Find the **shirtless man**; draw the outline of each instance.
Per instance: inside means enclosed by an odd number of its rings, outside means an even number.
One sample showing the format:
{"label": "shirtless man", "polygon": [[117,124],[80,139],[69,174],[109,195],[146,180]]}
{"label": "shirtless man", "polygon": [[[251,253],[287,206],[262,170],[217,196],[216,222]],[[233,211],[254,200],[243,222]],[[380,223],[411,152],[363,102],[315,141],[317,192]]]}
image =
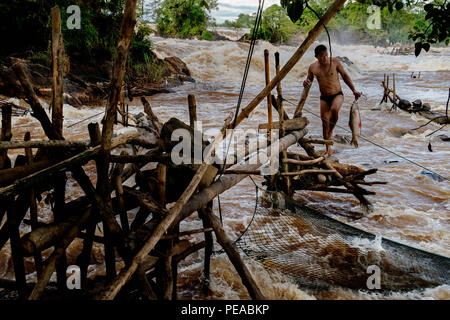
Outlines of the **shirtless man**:
{"label": "shirtless man", "polygon": [[[332,135],[335,125],[338,120],[338,113],[343,103],[344,99],[339,79],[338,73],[340,73],[344,81],[352,91],[357,100],[362,94],[356,90],[349,75],[344,70],[339,60],[332,58],[330,67],[330,60],[327,51],[327,47],[323,45],[320,45],[315,48],[315,57],[317,58],[317,62],[311,64],[308,70],[308,74],[306,79],[303,83],[303,87],[311,86],[315,76],[317,78],[321,95],[320,98],[320,113],[322,118],[323,134],[323,139],[328,140],[333,139]],[[326,145],[326,154],[330,156],[333,152],[330,145]]]}

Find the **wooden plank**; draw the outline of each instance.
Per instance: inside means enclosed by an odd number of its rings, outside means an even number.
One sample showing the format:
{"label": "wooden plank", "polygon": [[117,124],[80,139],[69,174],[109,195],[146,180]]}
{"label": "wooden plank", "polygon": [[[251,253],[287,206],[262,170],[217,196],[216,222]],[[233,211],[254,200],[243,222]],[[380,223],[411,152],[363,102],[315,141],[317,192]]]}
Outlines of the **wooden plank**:
{"label": "wooden plank", "polygon": [[[308,118],[302,117],[298,118],[296,118],[285,120],[283,120],[283,127],[285,131],[299,130],[303,128],[309,123],[307,119]],[[261,130],[270,128],[268,123],[261,123],[263,124],[259,124],[258,129]],[[272,128],[275,129],[280,129],[280,122],[277,121],[272,123]]]}

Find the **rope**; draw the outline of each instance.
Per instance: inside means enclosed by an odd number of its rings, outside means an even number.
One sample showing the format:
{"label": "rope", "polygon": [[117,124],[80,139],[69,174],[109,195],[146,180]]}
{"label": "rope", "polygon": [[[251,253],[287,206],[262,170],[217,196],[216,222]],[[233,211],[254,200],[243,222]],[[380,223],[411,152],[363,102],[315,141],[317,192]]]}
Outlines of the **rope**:
{"label": "rope", "polygon": [[[327,72],[327,75],[330,71],[332,66],[332,56],[331,39],[328,30],[325,24],[322,23],[327,34],[329,46],[330,54],[330,64],[329,68]],[[312,11],[316,16],[319,20],[320,22],[321,18],[315,10],[311,7],[309,5],[308,1],[306,1],[306,7]]]}
{"label": "rope", "polygon": [[[222,167],[219,175],[216,179],[216,182],[223,175],[226,167],[227,156],[228,156],[231,143],[233,139],[234,131],[244,92],[249,70],[254,49],[256,42],[256,38],[258,30],[261,24],[263,8],[264,6],[264,0],[259,0],[259,3],[257,13],[253,30],[245,67],[244,72],[243,78],[241,84],[240,91],[236,108],[233,121],[232,130],[227,148],[223,166]],[[221,223],[223,225],[222,211],[221,209],[220,196],[218,195],[219,214]]]}
{"label": "rope", "polygon": [[92,116],[90,116],[79,121],[75,123],[68,126],[66,127],[68,128],[72,127],[78,124],[90,119],[95,117],[104,113],[106,111],[103,111],[99,113]]}
{"label": "rope", "polygon": [[[424,166],[399,154],[377,143],[372,141],[365,137],[361,134],[360,138],[374,145],[407,161],[440,177],[445,180],[449,181],[450,179]],[[306,108],[302,109],[305,110],[309,113],[321,119],[342,129],[347,132],[352,133],[351,130],[348,129],[330,121],[321,117],[321,116],[314,113]],[[295,104],[290,101],[283,98],[282,99],[282,100],[287,102],[292,105],[296,106]]]}
{"label": "rope", "polygon": [[[249,177],[255,186],[255,206],[253,214],[251,219],[249,223],[245,229],[238,238],[234,241],[233,240],[233,244],[235,244],[240,241],[242,237],[246,234],[253,222],[256,214],[257,213],[258,201],[258,190],[260,189],[264,191],[268,191],[267,190],[258,186],[251,176],[250,174]],[[211,251],[215,255],[219,255],[225,252],[223,248],[221,248],[223,249]],[[222,215],[219,216],[221,217],[221,223],[222,221]],[[219,201],[219,208],[220,208],[220,199]],[[221,213],[219,209],[220,214],[222,214]]]}

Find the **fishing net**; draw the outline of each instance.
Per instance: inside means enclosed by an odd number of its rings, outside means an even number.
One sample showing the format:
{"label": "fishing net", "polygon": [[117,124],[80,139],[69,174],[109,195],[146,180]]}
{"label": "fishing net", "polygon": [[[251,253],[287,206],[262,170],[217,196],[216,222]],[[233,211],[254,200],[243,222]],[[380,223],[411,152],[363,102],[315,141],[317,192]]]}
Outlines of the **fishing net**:
{"label": "fishing net", "polygon": [[388,240],[350,226],[326,216],[276,192],[260,191],[257,201],[255,214],[249,227],[236,244],[248,256],[260,262],[268,269],[275,269],[290,277],[301,286],[312,288],[324,288],[332,286],[340,286],[348,288],[367,290],[368,279],[374,272],[373,266],[379,267],[381,289],[400,291],[449,284],[450,259]]}

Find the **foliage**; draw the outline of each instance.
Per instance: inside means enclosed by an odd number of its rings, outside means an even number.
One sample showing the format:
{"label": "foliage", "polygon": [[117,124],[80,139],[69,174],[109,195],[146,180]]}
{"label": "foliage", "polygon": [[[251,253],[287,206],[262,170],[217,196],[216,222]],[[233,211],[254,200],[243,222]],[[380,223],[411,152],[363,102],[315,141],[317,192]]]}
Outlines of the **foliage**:
{"label": "foliage", "polygon": [[217,7],[217,0],[162,0],[156,12],[156,19],[158,30],[162,35],[174,37],[189,38],[196,36],[201,36],[206,29],[210,18],[208,12]]}
{"label": "foliage", "polygon": [[[279,6],[274,4],[268,8],[263,12],[263,16],[262,20],[261,27],[256,36],[257,38],[266,40],[274,43],[287,42],[292,35],[294,35],[296,28],[294,24],[288,17],[285,9]],[[253,30],[249,33],[253,35]]]}
{"label": "foliage", "polygon": [[[429,51],[430,44],[443,43],[448,44],[450,40],[450,29],[448,28],[450,16],[450,3],[446,0],[435,0],[431,1],[425,0],[357,0],[358,3],[352,2],[345,7],[337,14],[335,19],[330,24],[330,29],[340,21],[339,27],[353,28],[358,27],[375,36],[384,36],[393,41],[401,41],[406,40],[405,33],[409,34],[408,38],[416,41],[416,56],[419,55],[422,49]],[[306,0],[281,0],[281,5],[286,9],[291,20],[300,26],[309,27],[313,22],[319,20],[314,15],[310,8],[313,8],[321,17],[332,2],[331,0],[320,0],[307,2]],[[380,7],[382,11],[382,21],[384,28],[382,31],[378,31],[368,30],[362,22],[362,17],[367,13],[362,11],[367,9],[370,5],[376,5]],[[423,18],[423,12],[419,9],[423,6],[426,15]],[[354,19],[360,19],[359,23]]]}
{"label": "foliage", "polygon": [[0,54],[5,55],[30,49],[38,51],[46,50],[51,36],[51,26],[50,9],[55,5],[60,6],[62,19],[62,30],[66,48],[70,55],[73,50],[85,56],[95,55],[110,56],[114,51],[119,30],[121,23],[124,0],[97,1],[93,0],[80,0],[75,3],[81,8],[81,28],[68,30],[65,22],[67,18],[66,8],[75,2],[71,0],[58,0],[54,1],[38,0],[9,0],[7,4],[0,4],[1,35],[5,37],[3,41],[9,45],[2,46]]}
{"label": "foliage", "polygon": [[215,40],[215,38],[212,33],[212,32],[208,30],[204,30],[201,35],[200,38],[202,40],[206,40],[211,41]]}
{"label": "foliage", "polygon": [[242,13],[241,13],[235,21],[224,20],[226,21],[222,25],[226,27],[239,28],[251,28],[254,26],[255,20],[255,16]]}

